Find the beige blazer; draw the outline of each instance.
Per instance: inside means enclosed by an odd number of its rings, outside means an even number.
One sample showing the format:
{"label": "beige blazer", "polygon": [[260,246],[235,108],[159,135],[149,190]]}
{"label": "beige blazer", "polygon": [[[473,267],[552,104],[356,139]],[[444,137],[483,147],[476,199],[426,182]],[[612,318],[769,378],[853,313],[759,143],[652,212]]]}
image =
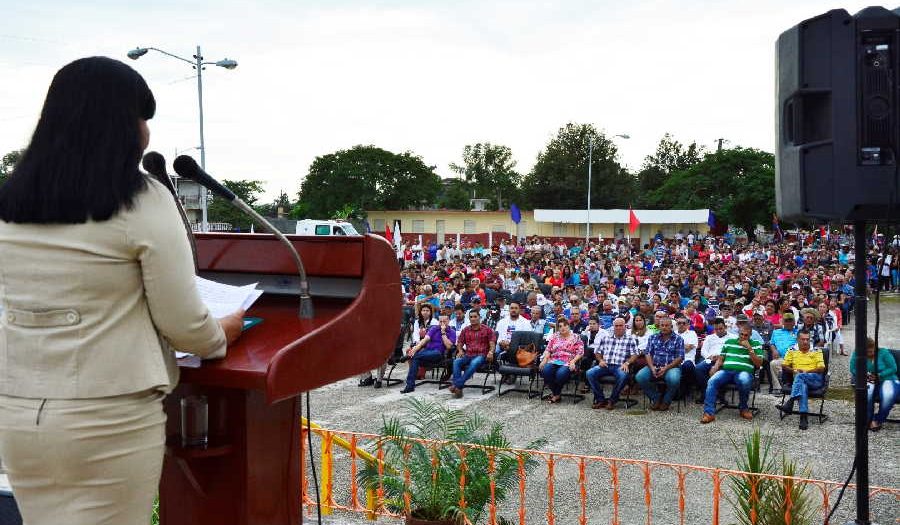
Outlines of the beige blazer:
{"label": "beige blazer", "polygon": [[195,286],[192,254],[178,210],[170,193],[161,183],[147,178],[148,188],[137,195],[132,209],[124,210],[108,221],[72,225],[0,223],[0,302],[4,310],[0,327],[0,395],[31,398],[76,399],[122,395],[154,388],[170,391],[178,381],[178,371],[171,347],[205,357],[224,357],[226,345],[224,332],[199,298]]}

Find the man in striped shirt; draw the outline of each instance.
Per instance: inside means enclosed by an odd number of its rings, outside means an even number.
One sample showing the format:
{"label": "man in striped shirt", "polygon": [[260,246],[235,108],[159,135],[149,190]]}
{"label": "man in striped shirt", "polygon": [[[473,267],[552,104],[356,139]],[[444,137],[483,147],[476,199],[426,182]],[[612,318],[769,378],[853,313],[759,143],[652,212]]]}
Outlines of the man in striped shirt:
{"label": "man in striped shirt", "polygon": [[705,424],[715,420],[715,407],[718,391],[724,386],[732,382],[737,385],[739,392],[739,404],[740,416],[747,420],[753,420],[753,414],[748,408],[749,395],[753,384],[753,376],[754,370],[762,365],[764,353],[762,346],[758,341],[751,339],[751,330],[749,324],[743,324],[740,328],[738,337],[726,340],[721,350],[721,354],[711,371],[712,376],[707,383],[704,405],[704,412],[699,422]]}
{"label": "man in striped shirt", "polygon": [[[594,354],[598,364],[587,371],[586,377],[594,396],[594,402],[592,408],[613,410],[627,379],[629,366],[635,359],[638,354],[637,340],[626,332],[626,323],[624,318],[618,317],[612,323],[612,334],[598,335],[600,339]],[[616,381],[608,401],[604,397],[602,384],[598,381],[605,375],[615,376]]]}

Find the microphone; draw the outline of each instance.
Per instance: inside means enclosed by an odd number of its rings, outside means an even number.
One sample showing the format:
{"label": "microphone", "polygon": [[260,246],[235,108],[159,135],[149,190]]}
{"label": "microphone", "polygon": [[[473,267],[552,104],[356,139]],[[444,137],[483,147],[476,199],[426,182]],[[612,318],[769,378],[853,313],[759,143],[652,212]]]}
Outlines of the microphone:
{"label": "microphone", "polygon": [[166,173],[166,162],[163,155],[154,151],[152,151],[145,154],[142,160],[142,166],[145,171],[150,174],[165,186],[173,195],[177,197],[177,191],[170,176]]}
{"label": "microphone", "polygon": [[167,187],[172,194],[186,231],[187,238],[190,244],[195,265],[195,271],[198,267],[198,263],[195,239],[194,238],[192,228],[171,177],[168,174],[166,170],[166,162],[163,155],[154,151],[145,154],[142,160],[142,167],[157,180]]}
{"label": "microphone", "polygon": [[184,154],[175,159],[173,165],[177,175],[196,182],[200,184],[247,214],[256,222],[274,235],[288,248],[294,259],[297,266],[300,279],[300,303],[299,318],[304,319],[310,319],[314,317],[313,303],[309,291],[309,284],[302,260],[292,243],[276,228],[268,221],[228,189],[203,170],[192,157]]}

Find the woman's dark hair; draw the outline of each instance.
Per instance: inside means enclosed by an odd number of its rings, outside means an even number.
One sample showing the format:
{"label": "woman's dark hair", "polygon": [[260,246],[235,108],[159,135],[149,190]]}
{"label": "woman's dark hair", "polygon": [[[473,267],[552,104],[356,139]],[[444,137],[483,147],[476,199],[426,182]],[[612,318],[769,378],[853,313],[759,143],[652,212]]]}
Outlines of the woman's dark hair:
{"label": "woman's dark hair", "polygon": [[30,143],[9,179],[0,189],[0,219],[7,222],[80,224],[89,220],[100,221],[108,220],[124,207],[130,207],[137,193],[146,187],[146,180],[137,168],[143,151],[138,121],[151,119],[155,112],[155,99],[145,81],[135,70],[121,62],[105,57],[91,57],[77,60],[65,66],[56,73],[49,88],[40,117]]}

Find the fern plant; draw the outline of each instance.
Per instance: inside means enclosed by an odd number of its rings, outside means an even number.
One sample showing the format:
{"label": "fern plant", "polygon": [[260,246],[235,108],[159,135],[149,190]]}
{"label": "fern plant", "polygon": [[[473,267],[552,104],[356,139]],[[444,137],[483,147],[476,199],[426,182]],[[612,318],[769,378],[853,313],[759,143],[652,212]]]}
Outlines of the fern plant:
{"label": "fern plant", "polygon": [[[399,417],[384,418],[379,438],[371,447],[373,453],[382,447],[385,466],[381,469],[375,464],[367,464],[358,474],[361,486],[383,491],[384,505],[393,512],[404,513],[408,499],[412,517],[425,520],[462,520],[463,516],[475,524],[482,519],[491,496],[490,456],[493,455],[494,499],[499,504],[517,485],[520,458],[528,472],[538,464],[535,459],[506,450],[511,446],[500,424],[490,424],[476,413],[467,414],[436,402],[411,398],[406,401]],[[465,508],[461,508],[460,479],[465,473]],[[547,441],[539,440],[527,444],[528,448],[541,448]],[[419,439],[443,441],[436,445],[419,443]],[[468,443],[479,447],[459,447]]]}
{"label": "fern plant", "polygon": [[800,467],[783,453],[779,459],[771,454],[772,434],[762,435],[760,429],[756,428],[753,432],[746,435],[742,444],[732,440],[732,444],[738,453],[737,468],[751,475],[728,478],[731,494],[728,498],[735,511],[736,518],[740,525],[781,525],[785,524],[804,525],[811,523],[815,511],[807,485],[791,480],[773,479],[758,475],[770,474],[794,477],[810,477],[810,470],[806,467]]}

